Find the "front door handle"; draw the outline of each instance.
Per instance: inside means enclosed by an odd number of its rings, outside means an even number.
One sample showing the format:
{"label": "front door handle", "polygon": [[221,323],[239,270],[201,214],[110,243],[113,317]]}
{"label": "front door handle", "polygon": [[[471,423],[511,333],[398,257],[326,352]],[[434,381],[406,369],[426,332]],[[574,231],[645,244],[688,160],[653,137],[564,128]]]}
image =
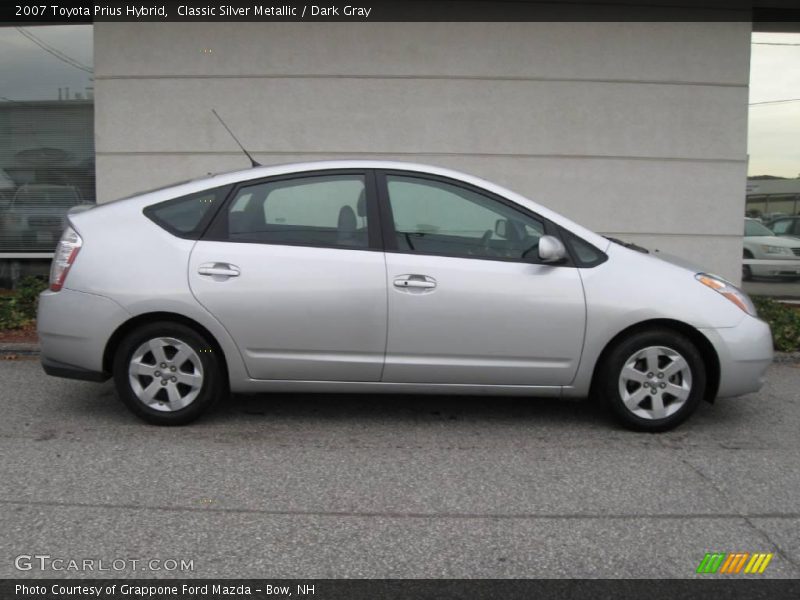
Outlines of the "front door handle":
{"label": "front door handle", "polygon": [[399,288],[434,289],[437,285],[436,280],[433,278],[428,276],[412,274],[413,275],[403,275],[395,277],[394,282],[394,286]]}
{"label": "front door handle", "polygon": [[203,275],[226,278],[239,276],[241,272],[239,268],[234,265],[226,263],[206,263],[198,267],[198,274]]}

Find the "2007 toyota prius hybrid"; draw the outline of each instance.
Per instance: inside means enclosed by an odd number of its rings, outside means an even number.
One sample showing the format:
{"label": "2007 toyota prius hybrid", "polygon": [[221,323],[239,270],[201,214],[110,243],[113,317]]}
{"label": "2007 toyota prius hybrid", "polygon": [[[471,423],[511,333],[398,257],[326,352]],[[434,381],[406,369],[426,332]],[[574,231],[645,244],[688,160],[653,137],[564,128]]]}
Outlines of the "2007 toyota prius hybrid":
{"label": "2007 toyota prius hybrid", "polygon": [[484,180],[442,168],[384,161],[336,161],[254,168],[202,179],[116,201],[73,214],[54,255],[49,289],[40,296],[38,322],[43,368],[50,375],[97,381],[113,378],[119,396],[136,415],[154,424],[188,424],[230,392],[384,392],[518,395],[532,397],[602,397],[625,425],[639,430],[664,431],[684,421],[701,401],[758,391],[772,356],[771,333],[743,292],[722,278],[667,262],[640,248],[604,238],[519,195]]}

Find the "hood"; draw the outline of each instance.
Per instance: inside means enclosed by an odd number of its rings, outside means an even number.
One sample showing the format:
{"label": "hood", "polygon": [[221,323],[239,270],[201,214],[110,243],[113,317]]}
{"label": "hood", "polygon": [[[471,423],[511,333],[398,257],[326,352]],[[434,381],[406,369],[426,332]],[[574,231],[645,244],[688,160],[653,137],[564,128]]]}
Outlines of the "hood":
{"label": "hood", "polygon": [[658,249],[651,250],[643,247],[614,238],[605,236],[607,239],[623,247],[627,250],[636,252],[642,254],[651,258],[660,259],[660,260],[696,273],[703,272],[708,272],[703,267],[685,258],[663,252]]}
{"label": "hood", "polygon": [[682,267],[695,273],[706,273],[709,271],[697,263],[696,263],[688,259],[660,251],[658,249],[651,251],[651,256],[677,266]]}

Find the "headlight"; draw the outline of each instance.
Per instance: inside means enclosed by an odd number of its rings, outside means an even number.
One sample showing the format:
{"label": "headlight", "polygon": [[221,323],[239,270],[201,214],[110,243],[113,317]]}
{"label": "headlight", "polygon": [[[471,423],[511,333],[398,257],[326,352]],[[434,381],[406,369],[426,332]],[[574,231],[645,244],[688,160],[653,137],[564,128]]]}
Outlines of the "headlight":
{"label": "headlight", "polygon": [[695,277],[699,282],[716,291],[735,304],[745,312],[752,316],[758,316],[755,307],[747,294],[723,278],[713,275],[702,273],[698,273]]}
{"label": "headlight", "polygon": [[767,254],[772,254],[791,255],[792,253],[790,249],[785,247],[774,246],[768,245],[761,245],[761,250]]}

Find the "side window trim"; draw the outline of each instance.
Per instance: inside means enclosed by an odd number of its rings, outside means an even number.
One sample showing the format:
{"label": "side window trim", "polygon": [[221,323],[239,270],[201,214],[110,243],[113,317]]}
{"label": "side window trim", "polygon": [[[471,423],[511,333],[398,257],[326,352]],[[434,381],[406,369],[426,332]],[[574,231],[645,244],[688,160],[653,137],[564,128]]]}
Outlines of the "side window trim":
{"label": "side window trim", "polygon": [[[410,252],[398,249],[388,189],[388,176],[404,177],[443,183],[477,194],[498,202],[530,218],[540,221],[544,224],[544,234],[556,237],[564,243],[564,239],[560,232],[560,228],[550,221],[534,212],[492,192],[465,182],[438,175],[410,170],[384,169],[376,169],[376,181],[378,188],[377,198],[381,213],[381,231],[383,236],[385,251],[389,253],[410,254],[436,256],[478,260],[487,260],[503,262],[512,262],[524,264],[541,264],[538,260],[501,257],[463,256],[441,253],[419,252]],[[557,265],[561,267],[575,267],[572,254],[568,251],[569,257],[568,261]]]}
{"label": "side window trim", "polygon": [[[302,171],[240,181],[233,185],[224,202],[216,212],[213,219],[199,239],[206,241],[215,241],[239,244],[277,245],[368,251],[383,251],[383,238],[381,233],[379,209],[377,205],[377,188],[374,171],[370,169],[327,169],[315,171]],[[228,238],[228,220],[229,208],[243,188],[283,181],[289,181],[348,175],[364,177],[367,214],[368,245],[364,247],[351,247],[336,245],[283,241],[279,242],[240,240],[233,241]]]}

